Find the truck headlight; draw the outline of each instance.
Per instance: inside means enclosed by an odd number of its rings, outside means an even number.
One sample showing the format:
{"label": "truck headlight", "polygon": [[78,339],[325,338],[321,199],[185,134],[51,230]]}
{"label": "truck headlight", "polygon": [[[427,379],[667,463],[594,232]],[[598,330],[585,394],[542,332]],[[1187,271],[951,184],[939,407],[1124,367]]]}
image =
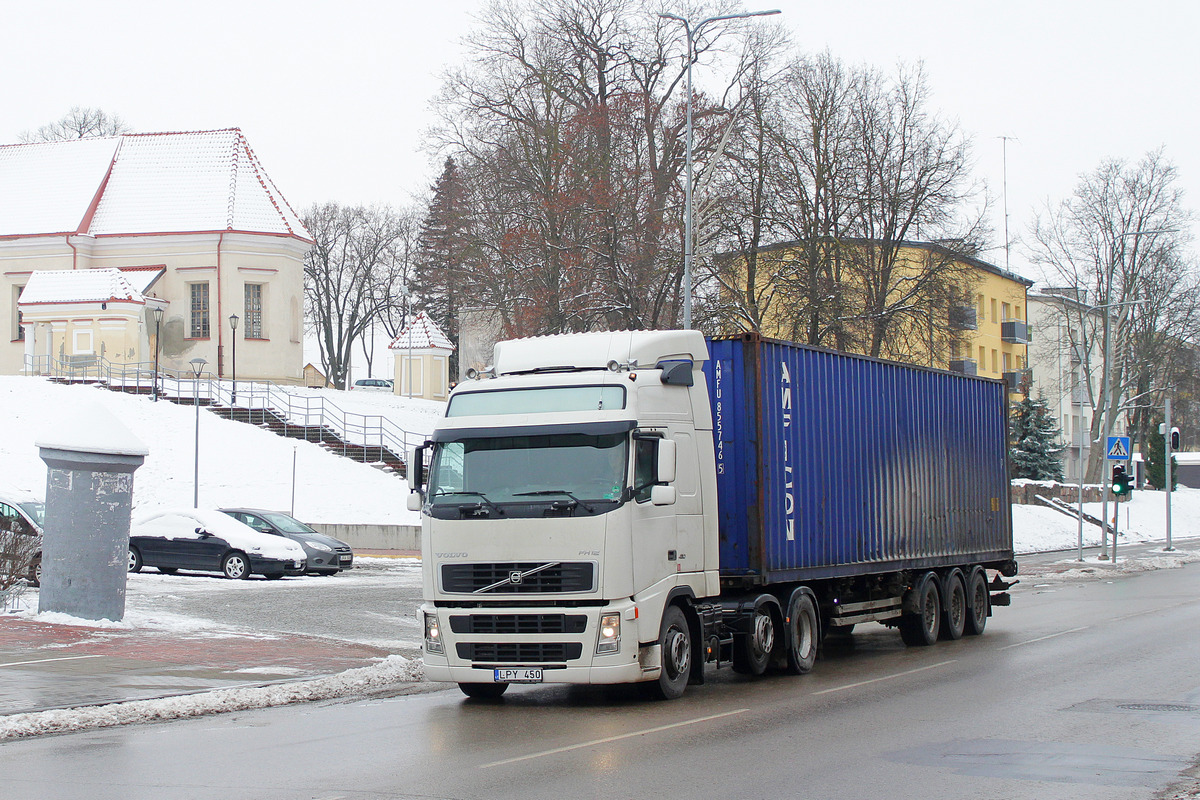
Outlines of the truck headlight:
{"label": "truck headlight", "polygon": [[597,655],[619,652],[620,644],[620,633],[621,617],[619,613],[601,615],[596,650]]}
{"label": "truck headlight", "polygon": [[444,654],[444,646],[440,636],[440,626],[436,614],[426,612],[424,615],[425,639],[425,649],[430,653]]}

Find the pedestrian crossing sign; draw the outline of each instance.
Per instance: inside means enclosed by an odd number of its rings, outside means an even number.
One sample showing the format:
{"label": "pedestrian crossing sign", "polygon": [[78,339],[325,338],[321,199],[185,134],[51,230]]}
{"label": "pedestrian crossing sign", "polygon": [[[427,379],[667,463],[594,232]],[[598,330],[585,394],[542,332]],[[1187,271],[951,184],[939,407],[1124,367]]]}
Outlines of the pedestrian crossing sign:
{"label": "pedestrian crossing sign", "polygon": [[1131,444],[1129,436],[1111,436],[1107,438],[1106,459],[1111,460],[1125,461],[1130,459]]}

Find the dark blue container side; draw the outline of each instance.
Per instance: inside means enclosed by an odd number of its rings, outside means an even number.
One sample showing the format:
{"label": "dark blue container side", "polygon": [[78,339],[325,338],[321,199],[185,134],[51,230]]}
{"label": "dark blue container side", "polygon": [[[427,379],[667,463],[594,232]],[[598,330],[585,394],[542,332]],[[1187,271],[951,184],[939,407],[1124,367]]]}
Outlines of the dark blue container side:
{"label": "dark blue container side", "polygon": [[710,360],[705,366],[714,419],[722,576],[762,584],[971,563],[996,563],[1013,558],[1007,463],[1007,391],[1003,382],[904,365],[751,336],[710,340]]}

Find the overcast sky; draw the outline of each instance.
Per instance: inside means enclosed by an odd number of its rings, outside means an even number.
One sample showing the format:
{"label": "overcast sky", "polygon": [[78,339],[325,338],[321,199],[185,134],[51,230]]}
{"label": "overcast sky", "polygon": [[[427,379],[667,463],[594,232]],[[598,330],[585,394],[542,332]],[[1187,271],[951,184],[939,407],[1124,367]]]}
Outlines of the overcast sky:
{"label": "overcast sky", "polygon": [[[297,210],[319,201],[404,204],[434,181],[439,163],[421,149],[442,70],[462,59],[460,40],[484,4],[478,0],[282,2],[208,0],[190,4],[133,0],[74,2],[0,0],[5,45],[0,48],[0,143],[61,117],[72,105],[94,106],[121,115],[134,130],[142,132],[240,127],[284,194]],[[1003,267],[1002,140],[1008,135],[1007,196],[1011,236],[1021,236],[1044,201],[1069,196],[1080,176],[1111,156],[1133,161],[1160,145],[1179,168],[1189,207],[1200,208],[1200,135],[1195,86],[1200,70],[1200,3],[1172,0],[1068,2],[1064,0],[908,0],[768,0],[744,6],[749,10],[780,8],[784,13],[763,23],[784,25],[802,48],[891,69],[897,62],[924,61],[938,112],[957,120],[973,138],[976,173],[995,194],[995,248],[984,257]],[[1017,246],[1011,254],[1011,269],[1037,278]]]}

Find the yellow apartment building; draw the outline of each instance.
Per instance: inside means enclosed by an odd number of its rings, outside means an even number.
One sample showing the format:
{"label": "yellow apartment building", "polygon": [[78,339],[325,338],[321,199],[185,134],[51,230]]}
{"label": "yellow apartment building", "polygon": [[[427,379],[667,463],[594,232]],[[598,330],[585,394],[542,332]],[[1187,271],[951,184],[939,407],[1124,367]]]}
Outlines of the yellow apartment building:
{"label": "yellow apartment building", "polygon": [[[919,314],[913,314],[900,331],[885,342],[880,355],[885,358],[1009,381],[1012,392],[1019,392],[1022,383],[1033,381],[1028,362],[1029,331],[1026,296],[1032,281],[977,258],[965,256],[935,242],[900,242],[894,269],[886,289],[888,306],[903,304],[902,294],[923,278],[937,278],[942,286],[937,293],[943,300],[926,297],[914,302],[925,304]],[[766,336],[785,339],[796,338],[797,324],[785,302],[772,302],[773,282],[788,274],[788,260],[799,259],[806,248],[804,242],[792,241],[759,248],[758,295],[765,312],[761,315],[760,330]],[[872,243],[864,240],[842,240],[840,247],[852,250],[871,248]],[[848,286],[847,297],[862,297],[868,293],[859,286]],[[843,270],[841,275],[855,275],[855,270]],[[744,277],[744,259],[739,259]]]}

